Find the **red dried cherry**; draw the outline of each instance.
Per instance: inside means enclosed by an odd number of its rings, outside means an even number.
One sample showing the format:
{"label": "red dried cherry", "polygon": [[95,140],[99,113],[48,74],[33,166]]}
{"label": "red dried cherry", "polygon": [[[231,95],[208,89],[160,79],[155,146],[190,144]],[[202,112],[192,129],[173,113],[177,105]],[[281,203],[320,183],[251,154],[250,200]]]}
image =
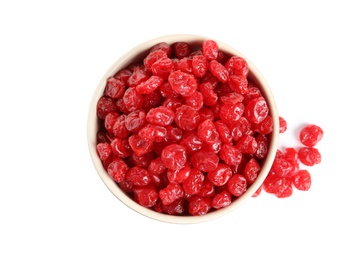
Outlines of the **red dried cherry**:
{"label": "red dried cherry", "polygon": [[232,171],[230,167],[226,164],[219,163],[217,168],[215,170],[211,171],[210,170],[207,174],[208,179],[216,186],[222,186],[226,184],[229,179],[232,175]]}
{"label": "red dried cherry", "polygon": [[117,107],[113,99],[109,97],[104,96],[100,98],[97,103],[97,116],[101,119],[105,119],[105,118],[108,113],[115,112],[117,111]]}
{"label": "red dried cherry", "polygon": [[301,143],[306,146],[311,147],[315,146],[322,138],[323,136],[323,132],[322,128],[316,125],[310,124],[311,125],[307,125],[301,129],[299,138],[300,138]]}
{"label": "red dried cherry", "polygon": [[104,161],[108,159],[108,158],[112,152],[112,150],[110,144],[106,142],[102,142],[104,143],[98,143],[96,147],[97,152],[101,160]]}
{"label": "red dried cherry", "polygon": [[247,162],[247,163],[244,169],[243,174],[249,184],[250,184],[254,183],[257,178],[259,173],[260,173],[261,168],[258,162],[253,158]]}
{"label": "red dried cherry", "polygon": [[231,204],[232,200],[232,195],[228,192],[230,191],[222,191],[222,192],[215,195],[212,201],[212,207],[216,209],[218,209],[226,207]]}
{"label": "red dried cherry", "polygon": [[124,94],[125,90],[125,83],[119,79],[115,78],[116,77],[112,77],[108,79],[107,82],[105,89],[105,95],[110,97],[113,98],[122,98]]}
{"label": "red dried cherry", "polygon": [[255,124],[259,124],[261,122],[266,118],[268,114],[268,110],[269,110],[266,102],[264,98],[262,97],[257,97],[259,98],[255,98],[249,101],[246,107],[245,113],[245,117],[250,121]]}
{"label": "red dried cherry", "polygon": [[109,175],[115,181],[119,183],[119,182],[123,181],[129,168],[125,162],[121,159],[117,157],[118,158],[115,158],[109,163],[107,167],[107,171]]}
{"label": "red dried cherry", "polygon": [[[273,121],[265,100],[255,82],[250,81],[248,65],[244,58],[235,56],[231,57],[219,50],[217,43],[212,40],[205,40],[199,50],[187,42],[177,42],[170,45],[164,41],[151,47],[144,59],[135,61],[108,78],[102,97],[98,101],[96,111],[99,121],[99,130],[97,134],[97,153],[108,173],[121,189],[142,206],[170,215],[204,215],[211,211],[228,206],[232,201],[241,196],[256,179],[261,170],[260,166],[267,155],[269,140],[267,135],[272,132]],[[277,152],[277,157],[291,164],[299,160],[298,151],[295,155],[288,150],[285,154]],[[298,177],[299,167],[295,164],[291,171],[286,174],[287,178],[295,178],[300,188],[308,184]],[[275,194],[284,197],[283,188],[278,187]]]}
{"label": "red dried cherry", "polygon": [[191,74],[186,73],[179,70],[178,70],[171,73],[168,78],[168,82],[169,82],[174,92],[183,96],[184,97],[188,97],[194,94],[198,87],[197,81],[196,81],[195,77]]}
{"label": "red dried cherry", "polygon": [[191,164],[197,169],[203,172],[208,172],[216,169],[218,165],[219,161],[219,157],[217,156],[215,152],[206,150],[201,150],[196,152],[191,155],[190,160]]}
{"label": "red dried cherry", "polygon": [[165,167],[172,170],[177,170],[183,168],[187,160],[187,157],[185,149],[182,145],[174,144],[173,144],[166,146],[162,151],[161,155],[161,159]]}
{"label": "red dried cherry", "polygon": [[201,78],[205,75],[208,69],[208,62],[206,58],[202,55],[194,55],[192,59],[192,65],[193,73],[196,77]]}
{"label": "red dried cherry", "polygon": [[172,49],[175,56],[180,59],[189,56],[191,52],[191,47],[188,43],[184,42],[174,42],[176,43],[172,44]]}
{"label": "red dried cherry", "polygon": [[203,57],[204,55],[206,59],[211,60],[216,60],[218,56],[218,50],[219,52],[218,44],[215,42],[217,41],[209,40],[205,40],[202,45],[202,47]]}
{"label": "red dried cherry", "polygon": [[134,196],[135,201],[137,202],[144,207],[145,207],[149,208],[155,205],[159,197],[158,193],[154,187],[150,185],[143,187],[137,187],[133,188]]}
{"label": "red dried cherry", "polygon": [[239,197],[245,193],[247,188],[247,181],[243,175],[239,174],[234,174],[228,181],[227,183],[229,192],[233,195],[237,197]]}
{"label": "red dried cherry", "polygon": [[318,149],[311,147],[303,147],[298,150],[298,157],[301,162],[305,165],[310,166],[312,166],[321,162],[321,155]]}
{"label": "red dried cherry", "polygon": [[168,205],[180,198],[183,197],[184,193],[182,186],[178,184],[174,183],[169,183],[168,186],[167,186],[159,191],[159,196],[163,204],[164,205]]}
{"label": "red dried cherry", "polygon": [[177,108],[174,119],[177,125],[178,126],[182,129],[187,131],[191,131],[197,128],[197,127],[200,122],[200,116],[196,110],[193,107],[185,105],[180,106],[182,107]]}
{"label": "red dried cherry", "polygon": [[135,89],[138,94],[149,94],[156,90],[162,83],[163,85],[164,79],[161,77],[153,75],[150,78],[143,82],[137,85]]}
{"label": "red dried cherry", "polygon": [[206,215],[209,211],[211,207],[211,203],[210,198],[195,196],[194,196],[189,199],[188,210],[189,214],[195,216],[197,216]]}
{"label": "red dried cherry", "polygon": [[311,177],[310,173],[306,170],[299,170],[295,176],[294,174],[293,181],[292,179],[293,184],[298,190],[307,191],[310,189],[311,185]]}
{"label": "red dried cherry", "polygon": [[140,167],[136,166],[134,166],[128,170],[125,176],[125,178],[126,180],[131,182],[136,186],[143,187],[147,185],[151,182],[151,179],[149,173],[144,169]]}
{"label": "red dried cherry", "polygon": [[209,69],[213,76],[217,78],[220,81],[224,83],[228,81],[229,77],[229,73],[228,71],[222,64],[215,60],[211,60],[209,64]]}
{"label": "red dried cherry", "polygon": [[204,182],[204,174],[200,171],[197,169],[191,169],[188,177],[183,181],[182,186],[186,194],[190,195],[194,195],[198,193],[200,190]]}
{"label": "red dried cherry", "polygon": [[174,118],[174,112],[169,108],[162,106],[158,106],[160,107],[153,108],[149,110],[146,116],[147,121],[155,125],[162,126],[167,126],[171,124],[173,122]]}

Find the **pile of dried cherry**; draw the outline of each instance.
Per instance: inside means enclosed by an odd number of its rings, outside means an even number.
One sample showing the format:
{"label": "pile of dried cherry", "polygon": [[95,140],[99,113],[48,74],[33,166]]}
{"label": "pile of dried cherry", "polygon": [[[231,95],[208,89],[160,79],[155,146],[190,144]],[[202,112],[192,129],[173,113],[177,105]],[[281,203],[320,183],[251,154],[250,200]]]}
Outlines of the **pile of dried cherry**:
{"label": "pile of dried cherry", "polygon": [[[322,128],[314,124],[307,124],[301,129],[298,137],[300,142],[303,146],[296,149],[292,147],[288,147],[283,151],[278,149],[272,166],[269,173],[264,182],[252,197],[257,197],[261,192],[262,188],[268,193],[274,194],[279,198],[286,198],[292,196],[294,186],[297,190],[306,191],[310,189],[312,181],[310,172],[307,170],[307,166],[311,167],[321,162],[321,155],[319,151],[315,146],[320,142],[323,136],[323,132]],[[286,120],[279,116],[280,124],[279,132],[284,133],[287,129],[287,124]],[[305,165],[305,169],[302,169],[301,165]]]}
{"label": "pile of dried cherry", "polygon": [[[184,42],[178,42],[171,44],[161,42],[149,49],[144,59],[139,60],[120,70],[107,80],[104,92],[97,104],[97,114],[100,126],[97,135],[97,151],[105,169],[118,186],[139,204],[159,212],[172,215],[203,215],[227,206],[233,201],[244,194],[260,173],[262,163],[266,157],[269,143],[269,135],[273,129],[273,123],[266,100],[261,93],[259,86],[248,77],[249,71],[248,64],[244,58],[230,55],[219,50],[217,43],[212,40],[205,40],[199,48]],[[267,179],[273,179],[264,186],[265,190],[277,194],[282,179],[288,174],[282,163],[275,162],[274,166],[285,172],[273,171]],[[284,158],[290,164],[295,156],[291,151],[276,157]],[[306,175],[300,173],[296,181],[292,179],[291,183],[301,185]],[[308,150],[304,156],[311,158]],[[275,179],[279,175],[280,181]]]}

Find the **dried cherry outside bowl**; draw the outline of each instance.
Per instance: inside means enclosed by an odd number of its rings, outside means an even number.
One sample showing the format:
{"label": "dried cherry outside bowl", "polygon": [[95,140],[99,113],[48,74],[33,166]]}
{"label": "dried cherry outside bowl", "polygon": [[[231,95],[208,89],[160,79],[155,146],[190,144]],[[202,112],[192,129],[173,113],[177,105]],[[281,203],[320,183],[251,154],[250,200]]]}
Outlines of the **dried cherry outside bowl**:
{"label": "dried cherry outside bowl", "polygon": [[[279,121],[275,101],[270,89],[264,78],[255,66],[243,55],[238,51],[231,47],[215,39],[210,38],[197,35],[181,35],[170,35],[157,38],[147,41],[135,47],[126,53],[115,62],[107,71],[99,82],[93,95],[88,114],[87,129],[87,136],[90,155],[96,170],[103,182],[112,193],[116,197],[123,203],[134,211],[152,219],[168,223],[189,224],[202,222],[218,218],[232,211],[240,206],[250,198],[260,187],[267,175],[273,162],[277,149],[279,129]],[[267,155],[261,163],[261,170],[256,179],[241,196],[232,201],[230,205],[222,208],[210,211],[206,215],[194,216],[189,214],[185,215],[171,215],[164,213],[160,213],[150,208],[143,207],[135,201],[128,195],[120,189],[118,184],[111,178],[104,167],[96,149],[97,141],[97,135],[100,125],[100,121],[97,116],[97,103],[104,93],[108,78],[113,77],[115,73],[133,63],[144,59],[148,55],[150,48],[159,43],[165,42],[171,45],[177,42],[185,42],[190,44],[194,48],[201,48],[204,41],[211,40],[216,42],[220,51],[231,56],[239,56],[245,58],[248,65],[249,70],[247,78],[256,83],[266,101],[273,124],[273,131],[267,135],[268,139],[268,150]]]}

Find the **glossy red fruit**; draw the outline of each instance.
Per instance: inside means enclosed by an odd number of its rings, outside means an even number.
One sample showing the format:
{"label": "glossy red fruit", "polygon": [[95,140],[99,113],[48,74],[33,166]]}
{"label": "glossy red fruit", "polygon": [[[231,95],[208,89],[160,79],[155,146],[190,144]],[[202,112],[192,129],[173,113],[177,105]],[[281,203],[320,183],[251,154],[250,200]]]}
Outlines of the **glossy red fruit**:
{"label": "glossy red fruit", "polygon": [[132,155],[133,153],[132,149],[130,146],[129,141],[128,139],[124,139],[116,138],[111,141],[110,146],[113,153],[114,154],[119,157],[124,158],[125,158]]}
{"label": "glossy red fruit", "polygon": [[198,87],[198,84],[194,76],[194,75],[183,72],[179,70],[178,70],[171,73],[168,78],[168,81],[173,91],[183,96],[184,97],[188,97],[194,94]]}
{"label": "glossy red fruit", "polygon": [[245,112],[245,117],[251,122],[255,124],[259,124],[260,123],[267,117],[269,110],[266,101],[263,97],[258,97],[249,101],[246,107]]}
{"label": "glossy red fruit", "polygon": [[177,126],[184,130],[189,131],[196,129],[200,122],[200,116],[197,110],[190,106],[184,105],[180,106],[182,107],[177,108],[174,119]]}
{"label": "glossy red fruit", "polygon": [[316,125],[312,124],[308,125],[307,125],[301,129],[300,133],[299,138],[302,144],[309,147],[313,147],[319,142],[320,142],[323,136],[323,132],[322,128]]}
{"label": "glossy red fruit", "polygon": [[189,199],[188,210],[189,214],[193,216],[199,216],[206,215],[209,211],[211,208],[211,202],[209,198],[205,198],[197,196],[194,196]]}
{"label": "glossy red fruit", "polygon": [[202,108],[203,106],[203,96],[201,92],[197,91],[195,91],[194,94],[189,97],[185,98],[185,104],[192,107],[196,110],[198,110]]}
{"label": "glossy red fruit", "polygon": [[287,177],[282,177],[277,175],[273,173],[269,173],[263,184],[264,189],[267,193],[271,193],[275,195],[279,198],[284,198],[289,197],[291,196],[293,192],[291,179]]}
{"label": "glossy red fruit", "polygon": [[150,72],[142,65],[137,65],[133,70],[132,74],[128,79],[127,84],[129,87],[130,88],[134,88],[139,84],[147,80],[150,76]]}
{"label": "glossy red fruit", "polygon": [[177,170],[183,168],[187,160],[187,157],[185,149],[182,145],[174,144],[173,144],[166,146],[162,151],[161,155],[161,159],[165,167],[172,170]]}
{"label": "glossy red fruit", "polygon": [[152,124],[160,126],[167,126],[171,124],[173,122],[175,114],[174,113],[171,109],[163,106],[158,106],[160,107],[153,108],[149,110],[146,116],[146,120]]}
{"label": "glossy red fruit", "polygon": [[219,158],[215,152],[206,150],[201,150],[192,154],[190,158],[190,161],[194,168],[195,168],[203,172],[208,172],[216,169],[219,163]]}
{"label": "glossy red fruit", "polygon": [[287,128],[287,123],[285,119],[283,117],[279,116],[279,133],[283,133],[286,132]]}
{"label": "glossy red fruit", "polygon": [[173,183],[169,183],[165,188],[159,191],[159,196],[161,200],[164,205],[168,205],[175,201],[176,200],[183,197],[184,195],[184,191],[181,185]]}
{"label": "glossy red fruit", "polygon": [[217,42],[212,40],[204,40],[202,44],[202,49],[203,55],[206,59],[211,60],[215,60],[218,58],[218,54],[219,50]]}
{"label": "glossy red fruit", "polygon": [[261,134],[258,134],[256,138],[257,145],[257,149],[255,153],[255,155],[258,159],[262,159],[266,158],[268,151],[268,140],[266,136]]}
{"label": "glossy red fruit", "polygon": [[162,83],[163,85],[164,80],[163,78],[155,75],[154,75],[150,77],[150,78],[143,82],[137,85],[135,89],[138,94],[149,94],[156,90]]}
{"label": "glossy red fruit", "polygon": [[100,98],[97,103],[97,109],[96,107],[97,116],[101,119],[105,119],[106,115],[112,112],[117,112],[117,110],[118,110],[114,100],[113,99],[109,97],[104,96]]}
{"label": "glossy red fruit", "polygon": [[96,149],[99,156],[101,160],[102,161],[103,161],[107,160],[110,155],[111,155],[112,151],[110,144],[106,142],[102,142],[104,143],[99,143],[96,145]]}
{"label": "glossy red fruit", "polygon": [[219,134],[216,129],[214,123],[209,119],[208,119],[203,122],[199,124],[197,129],[198,137],[205,142],[209,144],[214,144],[219,138]]}
{"label": "glossy red fruit", "polygon": [[154,187],[150,185],[143,187],[134,187],[133,190],[134,195],[134,199],[136,202],[144,207],[149,208],[155,205],[159,197],[158,193]]}
{"label": "glossy red fruit", "polygon": [[166,170],[166,168],[162,162],[160,157],[154,158],[156,159],[151,160],[147,170],[149,174],[153,174],[158,175],[163,174]]}
{"label": "glossy red fruit", "polygon": [[121,69],[123,70],[119,70],[114,76],[116,78],[120,80],[125,84],[127,84],[129,78],[132,74],[132,72],[128,69]]}
{"label": "glossy red fruit", "polygon": [[229,73],[227,69],[222,64],[215,60],[211,60],[209,64],[209,69],[213,76],[217,78],[217,79],[223,83],[227,82],[229,78]]}
{"label": "glossy red fruit", "polygon": [[172,60],[170,58],[166,57],[163,57],[153,63],[151,67],[151,72],[152,70],[153,75],[158,76],[164,79],[166,79],[169,77],[170,73],[174,71],[174,64]]}
{"label": "glossy red fruit", "polygon": [[256,132],[260,133],[264,135],[266,135],[270,134],[273,130],[273,120],[271,116],[269,115],[267,115],[265,119],[264,119],[258,124],[257,124],[255,128]]}
{"label": "glossy red fruit", "polygon": [[190,174],[191,166],[189,162],[186,162],[184,166],[182,168],[175,170],[168,169],[167,172],[167,177],[169,182],[172,183],[177,183],[177,184],[181,183],[186,180],[189,176]]}
{"label": "glossy red fruit", "polygon": [[194,55],[192,59],[192,65],[193,73],[196,77],[201,78],[205,75],[208,69],[208,64],[209,66],[208,60],[203,56],[205,55]]}
{"label": "glossy red fruit", "polygon": [[156,125],[148,124],[139,130],[138,135],[140,138],[145,139],[152,142],[161,142],[165,140],[166,137],[167,139],[167,130],[165,127]]}
{"label": "glossy red fruit", "polygon": [[204,177],[203,185],[201,186],[200,190],[197,194],[198,196],[203,197],[213,197],[216,193],[214,184],[206,177]]}
{"label": "glossy red fruit", "polygon": [[249,135],[243,135],[239,140],[236,145],[236,147],[241,153],[248,154],[255,154],[257,150],[258,146],[256,139],[253,136]]}
{"label": "glossy red fruit", "polygon": [[164,51],[168,57],[170,56],[172,52],[172,48],[168,43],[164,42],[159,42],[161,43],[158,43],[152,47],[150,48],[150,52],[154,52],[158,50]]}
{"label": "glossy red fruit", "polygon": [[172,50],[175,56],[180,59],[189,56],[191,52],[191,46],[186,42],[176,42],[172,44]]}
{"label": "glossy red fruit", "polygon": [[136,166],[134,166],[128,170],[125,176],[125,178],[126,180],[131,182],[136,186],[143,187],[147,185],[151,182],[151,179],[149,173],[144,169],[140,167]]}
{"label": "glossy red fruit", "polygon": [[283,157],[281,158],[275,158],[273,164],[271,168],[271,172],[272,171],[277,175],[283,177],[287,176],[292,170],[292,166],[290,162],[288,161]]}
{"label": "glossy red fruit", "polygon": [[146,69],[150,71],[152,69],[152,65],[157,61],[162,58],[167,58],[167,54],[165,51],[158,49],[159,50],[154,50],[150,51],[148,55],[143,59],[143,63]]}
{"label": "glossy red fruit", "polygon": [[226,207],[231,204],[232,200],[232,196],[229,191],[222,191],[222,192],[215,195],[212,201],[212,207],[216,209],[218,209]]}
{"label": "glossy red fruit", "polygon": [[125,84],[123,81],[119,79],[114,77],[110,77],[107,81],[107,83],[105,89],[105,95],[112,98],[122,98],[124,94],[125,90]]}
{"label": "glossy red fruit", "polygon": [[248,65],[245,59],[241,57],[236,56],[232,56],[226,61],[225,66],[229,72],[229,73],[234,75],[247,77],[249,70]]}
{"label": "glossy red fruit", "polygon": [[228,189],[231,194],[237,197],[239,197],[245,193],[247,189],[247,181],[243,175],[239,174],[235,174],[228,180],[227,185]]}
{"label": "glossy red fruit", "polygon": [[303,147],[298,150],[298,157],[301,162],[305,165],[308,166],[312,166],[321,162],[321,155],[318,149],[311,147]]}
{"label": "glossy red fruit", "polygon": [[220,120],[214,122],[215,127],[219,135],[221,141],[226,144],[231,144],[233,139],[228,126]]}
{"label": "glossy red fruit", "polygon": [[310,189],[311,185],[312,182],[310,173],[306,170],[299,170],[294,176],[292,180],[292,182],[295,188],[299,189],[297,190],[307,191]]}
{"label": "glossy red fruit", "polygon": [[109,163],[107,167],[107,171],[109,175],[112,179],[118,183],[124,180],[127,172],[129,169],[129,168],[123,160],[119,158],[114,158],[111,163]]}
{"label": "glossy red fruit", "polygon": [[215,170],[211,171],[210,170],[207,174],[208,179],[216,186],[222,186],[226,184],[229,179],[232,175],[232,171],[230,167],[226,164],[219,163],[217,168]]}
{"label": "glossy red fruit", "polygon": [[124,122],[126,129],[130,132],[137,132],[145,125],[146,121],[146,112],[143,110],[137,110],[132,112],[125,117]]}
{"label": "glossy red fruit", "polygon": [[261,167],[259,163],[253,158],[247,162],[247,163],[244,169],[243,174],[249,184],[250,184],[254,183],[258,176],[261,170]]}
{"label": "glossy red fruit", "polygon": [[220,108],[220,110],[219,115],[222,121],[228,125],[230,125],[234,123],[239,121],[239,119],[243,116],[245,109],[245,105],[244,107],[243,103],[238,103],[234,104],[223,104]]}
{"label": "glossy red fruit", "polygon": [[233,146],[229,144],[223,144],[219,154],[220,154],[220,159],[224,161],[226,164],[231,165],[239,165],[241,162],[242,158],[242,154],[240,150]]}
{"label": "glossy red fruit", "polygon": [[195,194],[199,193],[200,190],[204,182],[204,174],[200,171],[197,169],[191,169],[188,177],[183,181],[182,186],[186,194],[191,195],[195,195]]}
{"label": "glossy red fruit", "polygon": [[125,92],[122,101],[123,101],[123,105],[126,110],[130,112],[136,111],[141,109],[143,104],[143,99],[142,95],[139,94],[134,87],[132,88],[128,88]]}
{"label": "glossy red fruit", "polygon": [[248,93],[248,82],[246,76],[242,75],[230,75],[228,79],[228,86],[235,92],[244,95]]}
{"label": "glossy red fruit", "polygon": [[[258,86],[248,76],[249,70],[248,65],[244,58],[229,55],[219,50],[217,43],[211,40],[206,40],[199,49],[186,42],[178,42],[171,44],[162,42],[150,47],[144,59],[139,59],[120,70],[107,80],[103,95],[98,101],[96,111],[100,128],[97,134],[97,153],[108,173],[118,183],[119,187],[139,204],[165,214],[176,215],[203,215],[213,210],[228,206],[233,199],[242,195],[256,179],[267,153],[269,144],[267,135],[272,132],[272,119],[268,113],[268,108]],[[288,150],[284,154],[277,152],[277,158],[286,159],[289,163],[298,162],[298,151],[295,156]],[[293,178],[299,169],[296,165],[286,176]]]}
{"label": "glossy red fruit", "polygon": [[139,137],[137,134],[133,134],[128,138],[129,144],[134,153],[140,156],[144,155],[152,151],[153,147],[153,142],[147,140]]}

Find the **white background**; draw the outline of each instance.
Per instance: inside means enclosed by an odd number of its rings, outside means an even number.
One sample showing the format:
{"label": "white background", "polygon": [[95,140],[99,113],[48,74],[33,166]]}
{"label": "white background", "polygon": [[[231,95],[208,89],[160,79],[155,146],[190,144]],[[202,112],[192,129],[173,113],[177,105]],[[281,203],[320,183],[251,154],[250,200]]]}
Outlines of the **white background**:
{"label": "white background", "polygon": [[[355,1],[218,1],[131,1],[0,1],[0,114],[1,118],[0,139],[0,259],[190,259],[327,259],[358,259],[357,244],[357,141],[357,64],[358,59],[357,16]],[[299,128],[308,123],[320,125],[326,133],[318,147],[322,155],[322,163],[310,168],[313,183],[310,192],[295,191],[291,198],[279,199],[264,193],[256,199],[251,199],[235,211],[216,220],[194,225],[178,225],[159,222],[140,215],[128,208],[113,196],[101,181],[91,161],[87,145],[86,129],[88,108],[94,91],[103,74],[125,52],[144,41],[164,35],[177,33],[198,34],[222,41],[237,49],[253,62],[265,77],[274,94],[280,115],[288,121],[288,131],[280,136],[280,147],[299,146],[297,136]]]}

